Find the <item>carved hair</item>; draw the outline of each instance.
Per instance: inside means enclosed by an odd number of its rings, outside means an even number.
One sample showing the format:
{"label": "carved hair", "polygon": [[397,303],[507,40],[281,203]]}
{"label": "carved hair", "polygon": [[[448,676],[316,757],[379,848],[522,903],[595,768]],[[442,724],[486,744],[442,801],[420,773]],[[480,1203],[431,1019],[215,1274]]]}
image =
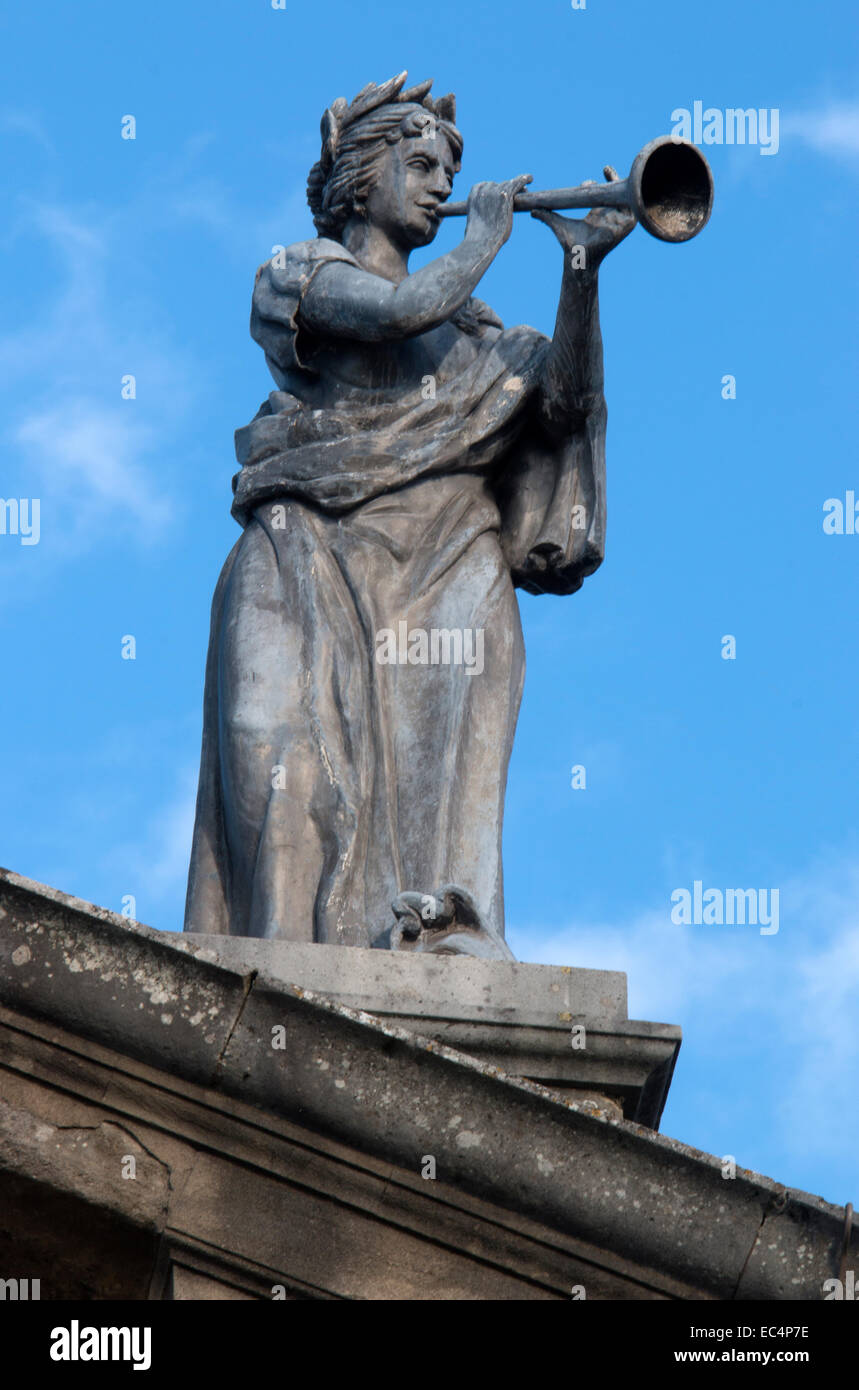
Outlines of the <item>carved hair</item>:
{"label": "carved hair", "polygon": [[310,172],[307,187],[308,201],[319,235],[339,239],[350,216],[363,214],[367,199],[378,180],[380,167],[387,147],[405,138],[421,137],[429,122],[448,139],[458,170],[463,146],[462,136],[455,126],[455,99],[451,94],[435,101],[428,95],[431,81],[401,92],[406,76],[405,72],[378,87],[371,83],[349,104],[339,97],[326,112],[321,121],[322,156]]}

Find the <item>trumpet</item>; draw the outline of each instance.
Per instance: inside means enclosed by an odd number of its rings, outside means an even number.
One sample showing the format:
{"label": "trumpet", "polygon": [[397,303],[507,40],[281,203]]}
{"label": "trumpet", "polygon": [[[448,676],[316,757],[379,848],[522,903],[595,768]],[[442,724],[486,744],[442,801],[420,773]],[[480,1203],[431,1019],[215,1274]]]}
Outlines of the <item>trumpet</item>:
{"label": "trumpet", "polygon": [[[554,210],[600,207],[630,208],[645,230],[658,239],[670,242],[683,242],[697,235],[709,220],[713,202],[713,178],[708,162],[695,145],[673,136],[662,136],[648,143],[637,155],[626,179],[603,184],[589,183],[562,189],[523,192],[515,196],[513,211]],[[436,215],[442,218],[465,215],[468,210],[466,201],[439,205]]]}

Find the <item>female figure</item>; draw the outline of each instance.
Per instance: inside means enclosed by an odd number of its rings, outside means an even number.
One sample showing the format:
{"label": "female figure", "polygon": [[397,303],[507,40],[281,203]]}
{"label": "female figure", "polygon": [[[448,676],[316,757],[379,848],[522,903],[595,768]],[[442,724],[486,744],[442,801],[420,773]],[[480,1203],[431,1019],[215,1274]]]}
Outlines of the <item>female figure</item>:
{"label": "female figure", "polygon": [[464,239],[454,250],[410,275],[409,252],[432,241],[463,150],[452,96],[432,101],[429,81],[407,91],[404,74],[329,108],[322,121],[323,150],[307,186],[319,238],[288,248],[258,270],[250,325],[277,386],[249,426],[238,431],[233,513],[245,529],[224,567],[214,598],[205,695],[203,750],[185,930],[505,957],[501,860],[502,801],[525,669],[515,584],[534,592],[572,593],[602,560],[604,521],[604,409],[596,276],[601,259],[635,224],[627,212],[596,210],[582,221],[539,212],[566,250],[554,339],[523,326],[509,330],[471,293],[511,232],[513,199],[529,177],[472,188]]}

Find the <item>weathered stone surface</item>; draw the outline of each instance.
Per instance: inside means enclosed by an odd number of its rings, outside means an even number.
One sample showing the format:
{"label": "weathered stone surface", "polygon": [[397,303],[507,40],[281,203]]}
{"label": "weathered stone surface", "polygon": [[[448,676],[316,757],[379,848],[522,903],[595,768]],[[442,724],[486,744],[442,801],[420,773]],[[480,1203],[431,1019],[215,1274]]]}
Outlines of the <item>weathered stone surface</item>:
{"label": "weathered stone surface", "polygon": [[[132,1133],[94,1113],[90,1123],[52,1124],[22,1108],[0,1101],[0,1126],[4,1169],[49,1187],[73,1193],[86,1200],[119,1213],[132,1223],[161,1229],[169,1206],[169,1171],[164,1163],[146,1151]],[[134,1178],[123,1178],[123,1168],[134,1173]]]}
{"label": "weathered stone surface", "polygon": [[[590,1099],[613,1115],[658,1128],[680,1042],[681,1030],[670,1025],[630,1021],[626,1015],[626,977],[621,973],[458,957],[444,957],[312,944],[186,934],[175,943],[199,958],[225,965],[245,975],[254,970],[279,983],[294,984],[460,1050],[506,1073],[536,1081],[571,1098]],[[572,1024],[584,1024],[586,1046],[573,1049]]]}
{"label": "weathered stone surface", "polygon": [[[383,84],[368,83],[351,103],[340,97],[323,113],[321,155],[309,173],[308,200],[319,236],[281,248],[256,271],[250,326],[277,388],[237,436],[232,514],[245,530],[226,561],[214,595],[205,687],[203,740],[185,923],[187,931],[510,960],[504,934],[501,845],[506,775],[524,679],[524,644],[515,586],[536,594],[574,594],[603,561],[605,524],[605,407],[598,288],[600,265],[635,227],[634,205],[651,233],[683,241],[705,225],[712,200],[710,167],[693,145],[663,136],[640,153],[627,180],[556,191],[535,211],[565,252],[554,338],[522,325],[508,329],[473,292],[511,234],[514,209],[530,175],[473,186],[462,242],[411,272],[410,255],[434,241],[463,149],[452,93],[435,101],[429,80],[407,89],[402,72]],[[586,219],[567,219],[551,209],[595,203]]]}
{"label": "weathered stone surface", "polygon": [[139,925],[130,930],[126,919],[0,869],[0,967],[4,1001],[62,1021],[63,1026],[87,1036],[93,1028],[106,1042],[120,1036],[125,1047],[147,1050],[152,1029],[159,1037],[163,1055],[188,1078],[211,1080],[213,1048],[217,1056],[226,1043],[248,986],[239,974],[228,976],[201,963],[201,968],[190,969],[187,956],[171,946],[167,935]]}
{"label": "weathered stone surface", "polygon": [[610,1021],[627,1020],[627,979],[623,973],[470,958],[383,952],[355,947],[344,954],[339,948],[311,943],[188,934],[176,937],[176,944],[201,959],[213,960],[244,972],[263,969],[271,979],[298,984],[336,998],[348,1007],[368,1009],[375,1013],[434,1019],[457,1018],[504,1024],[516,1013],[536,1024],[567,1027],[578,1016]]}
{"label": "weathered stone surface", "polygon": [[[246,977],[163,942],[159,934],[5,874],[0,895],[0,1070],[12,1120],[8,1142],[0,1140],[0,1189],[14,1212],[23,1181],[46,1197],[27,1212],[48,1214],[65,1255],[65,1284],[98,1297],[115,1276],[116,1249],[134,1248],[135,1297],[170,1297],[173,1264],[196,1271],[212,1290],[222,1282],[253,1297],[269,1297],[275,1284],[293,1298],[558,1298],[584,1283],[589,1298],[821,1299],[823,1281],[838,1273],[845,1212],[742,1169],[733,1182],[722,1179],[720,1161],[631,1123],[606,1121],[592,1106],[562,1102],[544,1088],[508,1077],[443,1045],[260,974]],[[32,1147],[40,1125],[97,1131],[102,1139],[91,1151],[95,1170],[104,1174],[103,1198],[79,1149],[60,1175],[50,1173]],[[91,1243],[86,1271],[73,1268],[73,1206],[115,1244],[96,1289]],[[151,1157],[153,1193],[131,1197],[122,1213],[110,1205],[123,1195],[116,1176],[122,1156],[136,1146]],[[8,1273],[39,1278],[39,1250],[29,1246],[31,1265]],[[191,1043],[186,1057],[171,1031],[178,1016]],[[849,1253],[852,1268],[859,1258],[859,1233],[854,1231]],[[428,1155],[434,1160],[436,1179],[421,1178]],[[82,1011],[76,993],[88,986],[89,1009]],[[23,1247],[0,1240],[3,1257]],[[136,965],[119,974],[123,952]],[[30,1162],[41,1179],[20,1175]],[[60,950],[67,929],[74,949]],[[285,1048],[271,1046],[281,1028]]]}

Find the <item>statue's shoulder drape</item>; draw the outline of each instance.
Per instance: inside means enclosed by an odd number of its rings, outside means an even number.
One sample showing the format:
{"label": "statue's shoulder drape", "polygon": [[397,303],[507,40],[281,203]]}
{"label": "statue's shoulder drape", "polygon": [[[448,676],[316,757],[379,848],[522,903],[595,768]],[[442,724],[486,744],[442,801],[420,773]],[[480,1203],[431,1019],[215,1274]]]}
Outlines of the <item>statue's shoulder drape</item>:
{"label": "statue's shoulder drape", "polygon": [[263,348],[269,370],[280,388],[285,389],[287,371],[304,368],[300,355],[298,312],[302,295],[321,266],[332,261],[340,261],[357,266],[355,258],[338,242],[321,237],[305,242],[293,244],[262,265],[257,271],[253,296],[250,329],[252,338]]}
{"label": "statue's shoulder drape", "polygon": [[336,383],[333,407],[330,381],[322,395],[310,336],[302,331],[299,314],[301,297],[320,267],[331,260],[357,265],[353,256],[335,240],[318,238],[288,247],[256,273],[250,332],[263,349],[278,390],[271,393],[255,419],[236,434],[237,457],[243,468],[234,480],[234,516],[244,525],[260,503],[282,494],[300,497],[331,513],[343,512],[374,497],[435,473],[484,472],[489,478],[501,512],[501,544],[515,584],[533,593],[572,594],[603,560],[605,527],[605,406],[592,413],[582,427],[561,440],[549,440],[540,428],[535,407],[548,340],[531,327],[504,328],[491,310],[473,299],[459,318],[465,327],[439,370],[432,399],[424,399],[409,380],[384,391],[346,381]]}

